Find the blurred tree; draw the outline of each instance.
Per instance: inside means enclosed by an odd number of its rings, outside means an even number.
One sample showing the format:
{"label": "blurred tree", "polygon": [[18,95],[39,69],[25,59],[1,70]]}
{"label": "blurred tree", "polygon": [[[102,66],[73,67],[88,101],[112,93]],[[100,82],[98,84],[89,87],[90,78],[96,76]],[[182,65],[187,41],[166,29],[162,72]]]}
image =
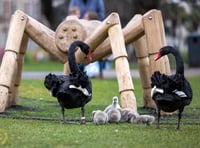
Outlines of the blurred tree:
{"label": "blurred tree", "polygon": [[133,0],[134,8],[134,13],[143,14],[152,9],[159,9],[160,5],[160,0]]}
{"label": "blurred tree", "polygon": [[135,14],[143,14],[147,12],[149,10],[154,9],[158,9],[160,4],[160,0],[122,0],[116,2],[116,0],[104,0],[105,4],[106,16],[107,16],[112,12],[117,12],[119,14],[121,21],[122,26],[125,26]]}
{"label": "blurred tree", "polygon": [[183,24],[187,28],[189,32],[196,32],[198,29],[200,22],[200,6],[198,5],[197,4],[197,0],[187,0],[187,1],[186,5],[190,8],[189,10],[191,11],[187,12],[186,9],[179,3],[163,3],[164,7],[160,7],[163,9],[161,9],[164,17],[164,20],[170,20],[172,24],[171,27],[166,29],[167,33],[168,33],[174,37],[176,37],[176,34],[175,29],[181,24]]}
{"label": "blurred tree", "polygon": [[172,25],[171,26],[170,28],[166,28],[167,33],[171,34],[174,37],[176,37],[176,31],[175,31],[177,26],[181,23],[183,23],[186,18],[187,18],[187,14],[184,8],[178,5],[180,4],[176,3],[172,3],[168,4],[169,3],[163,3],[162,6],[163,4],[162,10],[161,8],[163,15],[163,19],[166,20],[170,20]]}
{"label": "blurred tree", "polygon": [[[176,36],[175,29],[179,23],[184,23],[186,19],[187,20],[187,24],[190,31],[196,31],[199,25],[200,15],[200,8],[197,4],[196,6],[197,0],[184,0],[188,4],[193,7],[190,15],[187,14],[184,8],[177,3],[170,2],[167,0],[161,0],[163,1],[157,0],[125,0],[121,1],[111,0],[104,0],[105,4],[106,16],[107,16],[112,12],[116,12],[119,14],[121,21],[122,26],[125,26],[132,17],[136,14],[143,14],[152,9],[161,9],[164,20],[170,20],[172,24],[172,28],[167,28],[168,33],[172,35],[172,36]],[[41,0],[42,10],[42,11],[44,15],[47,19],[52,29],[53,29],[54,31],[61,21],[65,18],[68,13],[68,5],[70,0],[65,0],[64,3],[56,7],[52,6],[53,0]]]}
{"label": "blurred tree", "polygon": [[[104,0],[105,4],[106,16],[107,16],[112,12],[116,12],[119,14],[122,26],[123,27],[130,21],[135,14],[143,14],[152,9],[158,9],[160,5],[160,0],[118,0],[120,1],[112,0]],[[134,62],[136,61],[135,56],[134,49],[133,51],[133,46],[129,45],[131,46],[127,46],[127,51],[129,56],[128,57],[129,62]]]}
{"label": "blurred tree", "polygon": [[[197,31],[198,28],[200,23],[200,6],[196,4],[198,0],[182,0],[176,3],[172,0],[117,0],[119,1],[113,0],[104,0],[105,6],[106,16],[107,16],[112,12],[116,12],[119,14],[122,26],[123,27],[126,25],[135,14],[143,14],[152,9],[158,9],[162,11],[163,18],[165,25],[164,24],[166,33],[175,38],[177,38],[176,31],[180,24],[185,24],[183,25],[187,26],[188,30],[192,32]],[[53,0],[41,0],[42,7],[42,11],[44,15],[47,19],[50,25],[51,29],[55,30],[57,27],[61,22],[68,14],[68,5],[70,0],[65,0],[63,4],[58,6],[53,6]],[[181,3],[185,3],[186,5],[191,7],[191,11],[189,13],[181,4]],[[170,22],[169,25],[167,25],[167,22]]]}
{"label": "blurred tree", "polygon": [[51,29],[55,30],[57,27],[63,20],[68,14],[68,5],[70,0],[65,0],[63,4],[59,5],[56,7],[53,6],[53,1],[51,0],[41,0],[41,7],[43,15],[45,16],[48,21],[50,25]]}
{"label": "blurred tree", "polygon": [[200,22],[200,6],[196,5],[193,5],[193,7],[190,14],[189,14],[187,19],[189,23],[188,30],[191,32],[196,32],[198,29]]}
{"label": "blurred tree", "polygon": [[[56,30],[57,27],[63,20],[68,14],[68,10],[69,0],[65,0],[63,4],[59,5],[56,7],[53,6],[53,1],[51,0],[41,0],[41,9],[43,14],[46,18],[49,23],[49,25],[52,30]],[[50,60],[55,61],[57,60],[53,57],[55,56],[50,55]]]}

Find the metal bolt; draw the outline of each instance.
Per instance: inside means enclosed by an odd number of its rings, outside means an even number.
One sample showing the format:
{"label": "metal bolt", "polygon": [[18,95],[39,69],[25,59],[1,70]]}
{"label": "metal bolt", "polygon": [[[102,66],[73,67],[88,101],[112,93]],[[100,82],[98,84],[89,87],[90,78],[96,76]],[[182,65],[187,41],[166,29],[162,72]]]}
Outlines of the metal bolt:
{"label": "metal bolt", "polygon": [[63,39],[64,38],[61,34],[59,37],[59,39]]}
{"label": "metal bolt", "polygon": [[150,15],[149,17],[148,15],[148,19],[151,20],[154,18]]}
{"label": "metal bolt", "polygon": [[72,27],[72,31],[76,32],[74,31],[76,31],[76,27]]}
{"label": "metal bolt", "polygon": [[21,16],[21,21],[24,21],[25,18],[23,17],[25,16]]}
{"label": "metal bolt", "polygon": [[65,28],[64,26],[63,31],[66,32],[67,30],[66,26]]}
{"label": "metal bolt", "polygon": [[105,23],[110,24],[110,21],[108,21]]}
{"label": "metal bolt", "polygon": [[74,39],[77,39],[78,37],[77,33],[76,35],[75,33],[73,36]]}

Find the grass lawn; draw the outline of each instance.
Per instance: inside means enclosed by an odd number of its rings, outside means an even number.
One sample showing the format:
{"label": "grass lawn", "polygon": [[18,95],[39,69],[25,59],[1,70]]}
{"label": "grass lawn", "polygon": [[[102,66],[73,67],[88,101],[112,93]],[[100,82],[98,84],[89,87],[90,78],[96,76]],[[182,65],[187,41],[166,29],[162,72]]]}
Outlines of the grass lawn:
{"label": "grass lawn", "polygon": [[[43,60],[39,61],[37,61],[33,60],[34,53],[29,51],[25,54],[25,59],[24,63],[25,63],[23,66],[23,71],[30,71],[28,72],[33,71],[63,71],[63,64],[57,61],[53,61],[49,60],[45,55],[45,58]],[[131,62],[129,63],[130,69],[137,69],[137,63],[135,62]],[[111,67],[113,68],[115,67],[114,62],[111,62]]]}
{"label": "grass lawn", "polygon": [[[149,126],[125,123],[113,124],[109,124],[98,126],[92,123],[91,111],[98,109],[104,109],[107,105],[111,103],[112,97],[115,95],[119,96],[118,93],[118,88],[116,79],[105,79],[101,80],[97,79],[92,79],[93,89],[93,100],[86,105],[86,118],[89,122],[85,125],[81,125],[77,122],[69,122],[73,120],[78,121],[80,118],[80,109],[65,110],[67,122],[69,123],[61,124],[60,119],[60,108],[55,98],[50,97],[48,92],[43,85],[43,80],[22,80],[21,84],[19,88],[20,92],[19,104],[16,108],[8,109],[4,114],[0,114],[0,147],[14,148],[18,147],[23,148],[31,148],[35,147],[40,148],[62,148],[66,147],[75,148],[79,147],[84,148],[92,147],[97,148],[113,148],[111,147],[120,148],[147,148],[154,148],[158,147],[177,148],[200,147],[200,142],[199,138],[200,132],[200,104],[199,100],[200,92],[200,85],[199,84],[200,76],[195,77],[190,77],[189,80],[191,82],[194,93],[193,102],[185,108],[182,119],[181,130],[175,130],[177,120],[176,116],[165,117],[161,119],[161,130],[155,129],[155,123]],[[143,109],[142,94],[141,84],[139,79],[133,79],[138,108],[138,113],[152,113],[152,110]],[[2,141],[5,137],[6,141]]]}

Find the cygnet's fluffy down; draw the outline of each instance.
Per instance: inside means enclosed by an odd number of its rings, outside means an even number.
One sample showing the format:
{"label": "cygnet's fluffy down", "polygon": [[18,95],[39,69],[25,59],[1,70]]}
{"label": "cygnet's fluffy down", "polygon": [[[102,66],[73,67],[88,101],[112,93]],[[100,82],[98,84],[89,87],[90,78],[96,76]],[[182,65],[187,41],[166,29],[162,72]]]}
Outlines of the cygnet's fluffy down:
{"label": "cygnet's fluffy down", "polygon": [[121,122],[130,122],[131,118],[133,120],[134,119],[138,116],[140,115],[136,112],[135,112],[129,108],[124,108],[122,109],[121,110]]}
{"label": "cygnet's fluffy down", "polygon": [[104,111],[104,112],[108,113],[109,110],[113,108],[120,109],[121,109],[121,108],[118,102],[118,97],[116,96],[114,96],[112,102],[112,104],[107,106]]}
{"label": "cygnet's fluffy down", "polygon": [[108,121],[111,123],[118,123],[120,121],[121,117],[121,113],[119,109],[115,108],[111,108],[108,112],[107,115],[108,113]]}
{"label": "cygnet's fluffy down", "polygon": [[105,111],[98,110],[97,111],[93,111],[92,113],[93,117],[93,122],[98,125],[106,124],[108,121],[108,117],[107,113],[103,112]]}
{"label": "cygnet's fluffy down", "polygon": [[149,125],[151,124],[155,121],[155,117],[150,115],[140,115],[135,118],[133,118],[129,121],[132,123],[143,124]]}

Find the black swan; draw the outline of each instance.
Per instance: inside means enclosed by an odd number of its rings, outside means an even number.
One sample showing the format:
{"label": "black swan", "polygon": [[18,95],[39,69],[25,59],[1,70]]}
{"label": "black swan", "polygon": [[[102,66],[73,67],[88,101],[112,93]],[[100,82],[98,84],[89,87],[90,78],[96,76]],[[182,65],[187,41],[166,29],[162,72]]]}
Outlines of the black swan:
{"label": "black swan", "polygon": [[50,90],[52,96],[57,98],[58,101],[61,107],[61,110],[63,122],[65,122],[64,115],[64,109],[70,109],[77,108],[81,107],[82,116],[81,118],[81,122],[83,125],[86,121],[85,120],[84,112],[85,112],[84,106],[92,99],[92,85],[90,80],[86,74],[86,72],[81,71],[78,66],[76,62],[75,56],[75,52],[77,47],[80,47],[81,51],[85,53],[86,54],[88,59],[91,60],[91,54],[89,50],[89,46],[83,42],[81,41],[75,41],[70,46],[68,55],[69,65],[71,72],[69,75],[61,75],[49,74],[45,77],[44,84],[47,89]]}
{"label": "black swan", "polygon": [[191,87],[188,81],[185,79],[184,74],[184,66],[182,58],[180,54],[177,50],[170,46],[166,46],[162,48],[161,48],[156,57],[155,60],[157,60],[163,56],[168,54],[170,53],[174,55],[176,63],[176,73],[172,75],[167,76],[169,75],[162,74],[158,71],[155,71],[151,77],[151,88],[152,86],[151,94],[152,98],[155,102],[157,106],[158,111],[157,128],[160,128],[160,122],[159,124],[160,116],[160,110],[162,110],[166,112],[172,112],[178,110],[179,110],[178,116],[178,120],[177,129],[181,128],[180,127],[180,122],[182,114],[183,111],[185,106],[190,104],[193,95]]}

